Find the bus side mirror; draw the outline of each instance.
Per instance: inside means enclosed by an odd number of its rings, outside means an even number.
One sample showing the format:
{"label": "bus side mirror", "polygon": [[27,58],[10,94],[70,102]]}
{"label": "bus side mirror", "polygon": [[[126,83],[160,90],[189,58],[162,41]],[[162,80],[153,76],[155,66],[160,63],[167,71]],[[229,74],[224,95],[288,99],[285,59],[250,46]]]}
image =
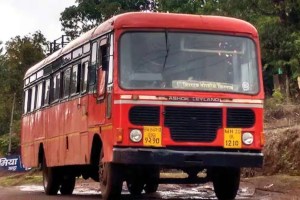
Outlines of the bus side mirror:
{"label": "bus side mirror", "polygon": [[98,74],[97,72],[98,77],[97,90],[97,98],[101,99],[105,99],[104,98],[106,91],[106,71],[102,69],[102,67],[98,69]]}

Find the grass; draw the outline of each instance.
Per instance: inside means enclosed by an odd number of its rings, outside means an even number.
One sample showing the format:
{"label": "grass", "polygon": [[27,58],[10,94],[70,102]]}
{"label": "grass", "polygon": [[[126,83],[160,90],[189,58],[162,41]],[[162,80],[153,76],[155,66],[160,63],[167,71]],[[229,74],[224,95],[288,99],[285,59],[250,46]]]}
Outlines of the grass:
{"label": "grass", "polygon": [[16,173],[12,174],[12,173],[0,177],[0,186],[4,187],[13,186],[23,185],[36,184],[41,184],[42,182],[42,177],[40,172],[32,171],[28,172],[22,173]]}

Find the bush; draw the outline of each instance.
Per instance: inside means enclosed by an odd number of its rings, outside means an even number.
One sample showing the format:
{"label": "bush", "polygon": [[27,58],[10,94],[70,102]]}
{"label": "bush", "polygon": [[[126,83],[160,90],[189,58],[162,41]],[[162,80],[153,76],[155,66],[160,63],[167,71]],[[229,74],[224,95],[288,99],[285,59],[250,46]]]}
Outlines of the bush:
{"label": "bush", "polygon": [[[0,136],[0,155],[4,156],[5,155],[8,153],[9,139],[9,134],[5,134],[5,135]],[[17,134],[12,134],[11,143],[11,154],[19,154],[20,152],[20,136]]]}
{"label": "bush", "polygon": [[275,101],[275,103],[279,104],[283,103],[284,97],[282,93],[281,93],[279,89],[275,89],[272,95],[272,96]]}

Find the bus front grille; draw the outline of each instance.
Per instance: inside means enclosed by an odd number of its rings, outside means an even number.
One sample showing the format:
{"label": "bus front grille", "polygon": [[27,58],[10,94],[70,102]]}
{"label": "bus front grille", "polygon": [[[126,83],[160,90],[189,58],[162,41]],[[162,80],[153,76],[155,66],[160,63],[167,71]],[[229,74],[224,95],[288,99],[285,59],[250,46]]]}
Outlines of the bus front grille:
{"label": "bus front grille", "polygon": [[145,126],[143,125],[150,126],[157,126],[159,125],[160,117],[160,107],[158,106],[135,106],[131,108],[129,112],[129,121],[134,125],[138,125]]}
{"label": "bus front grille", "polygon": [[222,108],[198,108],[182,107],[178,107],[166,106],[165,109],[165,120],[164,125],[170,129],[171,136],[174,141],[179,142],[212,142],[216,138],[217,130],[222,127]]}
{"label": "bus front grille", "polygon": [[231,108],[227,110],[227,127],[232,128],[249,128],[253,126],[255,122],[255,115],[252,109],[243,109]]}

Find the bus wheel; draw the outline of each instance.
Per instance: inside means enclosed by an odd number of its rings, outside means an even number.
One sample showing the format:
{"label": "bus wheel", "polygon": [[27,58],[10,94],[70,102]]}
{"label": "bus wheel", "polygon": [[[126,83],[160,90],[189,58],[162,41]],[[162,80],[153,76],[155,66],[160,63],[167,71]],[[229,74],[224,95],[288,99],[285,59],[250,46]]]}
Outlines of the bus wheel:
{"label": "bus wheel", "polygon": [[121,174],[122,173],[120,168],[119,165],[111,163],[103,162],[102,163],[103,154],[101,151],[101,156],[99,170],[99,175],[101,188],[102,198],[104,200],[113,200],[120,199],[122,188],[122,186],[123,182]]}
{"label": "bus wheel", "polygon": [[213,170],[212,171],[212,175],[213,184],[216,195],[219,200],[230,200],[234,199],[236,195],[239,188],[240,178],[240,169],[238,168],[217,168]]}
{"label": "bus wheel", "polygon": [[144,182],[143,182],[141,177],[133,176],[135,177],[132,177],[126,180],[127,187],[129,192],[131,193],[129,194],[136,195],[140,195],[142,192],[144,188]]}
{"label": "bus wheel", "polygon": [[146,180],[145,187],[144,186],[145,193],[149,194],[150,193],[155,193],[157,190],[159,185],[160,169],[155,167],[151,169],[148,171],[147,169],[146,174],[147,172],[146,176]]}
{"label": "bus wheel", "polygon": [[59,189],[60,183],[59,173],[59,169],[57,168],[51,167],[47,167],[45,158],[44,158],[42,167],[43,175],[43,182],[44,190],[46,195],[56,195]]}
{"label": "bus wheel", "polygon": [[72,194],[75,187],[76,177],[71,175],[67,175],[69,176],[64,176],[62,181],[60,191],[62,195],[70,195]]}

